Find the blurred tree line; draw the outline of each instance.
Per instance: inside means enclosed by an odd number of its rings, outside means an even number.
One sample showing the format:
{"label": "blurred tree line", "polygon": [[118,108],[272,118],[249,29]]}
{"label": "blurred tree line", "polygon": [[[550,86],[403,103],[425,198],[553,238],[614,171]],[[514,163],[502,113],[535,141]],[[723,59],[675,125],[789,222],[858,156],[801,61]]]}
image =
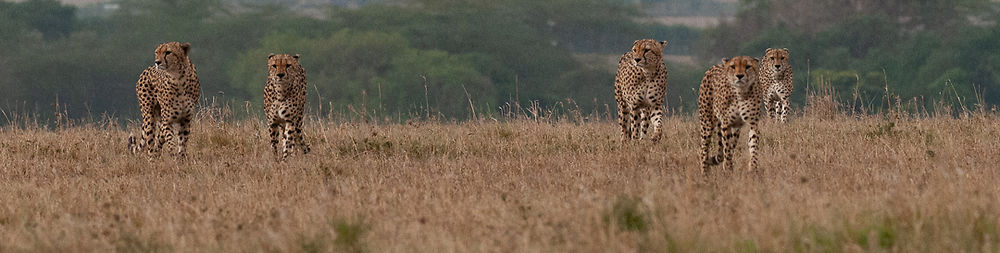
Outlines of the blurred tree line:
{"label": "blurred tree line", "polygon": [[969,101],[969,106],[982,101],[985,106],[997,104],[1000,100],[1000,29],[998,23],[998,2],[989,0],[888,0],[882,1],[856,0],[742,0],[741,10],[733,20],[707,32],[697,53],[705,59],[714,59],[733,52],[750,55],[761,55],[767,47],[790,48],[794,68],[797,88],[794,98],[801,103],[806,92],[800,92],[806,84],[829,83],[841,96],[841,101],[853,101],[855,90],[860,95],[855,102],[879,105],[878,100],[885,101],[885,89],[904,100],[916,98],[926,106],[938,101],[956,102],[956,96]]}
{"label": "blurred tree line", "polygon": [[78,17],[75,7],[61,5],[56,0],[31,0],[20,3],[0,2],[0,24],[6,36],[0,37],[0,90],[0,105],[8,111],[29,110],[44,115],[58,109],[73,117],[93,117],[104,112],[131,119],[137,115],[134,85],[139,73],[152,62],[155,45],[168,41],[192,42],[191,56],[199,71],[204,101],[213,100],[242,105],[248,100],[259,108],[266,71],[266,56],[270,53],[299,53],[308,72],[310,108],[352,106],[383,109],[383,114],[400,115],[424,111],[426,105],[448,117],[463,118],[468,115],[470,98],[478,110],[495,110],[502,103],[519,98],[523,104],[536,100],[544,107],[573,98],[583,109],[614,102],[611,93],[615,68],[596,67],[574,57],[575,53],[621,54],[634,40],[648,34],[698,36],[691,29],[633,23],[637,11],[618,1],[596,0],[500,0],[496,1],[442,0],[391,1],[354,8],[329,7],[319,15],[306,15],[278,5],[240,3],[221,0],[117,1],[109,14]]}
{"label": "blurred tree line", "polygon": [[[709,30],[635,22],[643,14],[640,1],[618,0],[418,0],[374,1],[356,8],[331,7],[306,13],[263,1],[199,0],[142,1],[121,0],[101,15],[81,15],[76,7],[61,5],[57,0],[32,0],[16,3],[0,1],[0,88],[0,108],[4,113],[27,112],[44,118],[56,110],[74,118],[96,117],[105,112],[124,119],[137,118],[134,85],[140,71],[151,64],[155,45],[168,41],[192,42],[192,58],[198,68],[205,102],[213,100],[241,106],[246,100],[259,112],[268,53],[299,53],[308,72],[310,109],[346,108],[382,108],[381,115],[422,115],[427,105],[448,117],[463,118],[470,114],[469,99],[479,111],[494,111],[505,102],[537,102],[545,108],[572,99],[583,110],[602,110],[605,104],[613,104],[614,62],[581,55],[605,55],[615,60],[639,37],[669,40],[667,54],[697,56],[695,65],[669,62],[668,104],[673,109],[692,110],[702,73],[720,57],[741,54],[760,56],[767,47],[790,47],[797,80],[796,103],[801,105],[804,83],[829,82],[844,95],[856,88],[869,96],[881,96],[886,82],[892,92],[904,98],[922,97],[930,101],[953,93],[968,98],[980,93],[988,104],[1000,102],[1000,61],[996,3],[986,0],[863,1],[859,0],[742,0],[740,12],[730,21]],[[684,7],[692,1],[677,0]]]}

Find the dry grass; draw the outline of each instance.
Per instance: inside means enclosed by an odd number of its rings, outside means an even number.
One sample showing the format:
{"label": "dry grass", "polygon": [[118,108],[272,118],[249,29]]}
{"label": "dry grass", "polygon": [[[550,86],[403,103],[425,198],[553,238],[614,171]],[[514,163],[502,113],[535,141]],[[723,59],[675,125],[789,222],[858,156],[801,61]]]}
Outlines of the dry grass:
{"label": "dry grass", "polygon": [[314,152],[279,164],[270,155],[260,121],[221,122],[204,119],[196,122],[187,160],[176,160],[168,156],[151,160],[126,153],[126,132],[114,127],[78,126],[52,130],[4,127],[0,133],[0,251],[267,251],[478,252],[482,251],[583,252],[662,251],[685,252],[821,252],[868,251],[993,252],[1000,250],[1000,169],[1000,121],[994,114],[960,119],[949,117],[887,120],[876,117],[796,117],[788,125],[765,124],[762,132],[761,171],[754,173],[715,170],[705,175],[698,174],[696,125],[691,117],[666,118],[662,143],[619,144],[616,125],[610,122],[528,121],[464,123],[341,124],[312,121],[306,128]]}

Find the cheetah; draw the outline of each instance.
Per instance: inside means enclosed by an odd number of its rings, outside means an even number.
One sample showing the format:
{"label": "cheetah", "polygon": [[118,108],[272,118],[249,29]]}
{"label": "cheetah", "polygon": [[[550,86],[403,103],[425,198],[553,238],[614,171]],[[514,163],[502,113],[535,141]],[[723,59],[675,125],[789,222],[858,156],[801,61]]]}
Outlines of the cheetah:
{"label": "cheetah", "polygon": [[667,42],[648,39],[635,41],[631,50],[621,56],[615,82],[615,96],[618,106],[618,122],[621,127],[621,138],[622,142],[628,139],[642,139],[646,134],[648,128],[652,125],[652,134],[648,137],[655,142],[659,140],[663,113],[663,105],[666,91],[667,79],[667,73],[662,54]]}
{"label": "cheetah", "polygon": [[[716,165],[722,160],[724,167],[733,170],[733,157],[740,130],[744,125],[748,125],[749,138],[748,142],[749,154],[748,171],[754,171],[757,166],[756,152],[758,137],[757,123],[759,119],[762,100],[763,88],[758,82],[758,72],[760,60],[746,56],[739,56],[731,59],[722,58],[722,63],[711,67],[705,74],[700,86],[698,102],[699,119],[701,124],[701,149],[702,173],[705,173],[710,165]],[[709,145],[714,134],[718,137],[719,155],[709,158]]]}
{"label": "cheetah", "polygon": [[195,110],[200,93],[200,83],[195,66],[189,58],[191,43],[167,42],[157,46],[154,52],[155,56],[154,65],[146,68],[140,75],[136,85],[136,90],[142,121],[142,142],[136,140],[134,136],[130,136],[129,141],[130,150],[134,153],[138,153],[144,150],[151,155],[159,152],[164,143],[168,142],[176,148],[175,154],[181,157],[186,155],[185,148],[190,132],[189,126]]}
{"label": "cheetah", "polygon": [[[294,144],[298,144],[304,155],[310,152],[310,147],[304,140],[302,128],[304,109],[306,98],[306,73],[299,61],[300,55],[272,54],[268,56],[268,73],[265,88],[264,106],[269,125],[271,144],[274,154],[282,160],[286,159],[293,150]],[[279,152],[279,136],[283,147]]]}
{"label": "cheetah", "polygon": [[789,109],[789,98],[793,90],[793,71],[789,62],[789,52],[787,48],[777,49],[768,48],[762,60],[760,81],[765,89],[764,103],[767,113],[770,118],[779,120],[781,122],[786,122]]}

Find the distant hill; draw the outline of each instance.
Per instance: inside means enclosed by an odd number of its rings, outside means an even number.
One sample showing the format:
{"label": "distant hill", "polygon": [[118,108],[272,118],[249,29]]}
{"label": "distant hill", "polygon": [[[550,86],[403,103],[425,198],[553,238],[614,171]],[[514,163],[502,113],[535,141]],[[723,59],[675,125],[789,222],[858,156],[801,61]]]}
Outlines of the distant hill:
{"label": "distant hill", "polygon": [[[731,17],[738,9],[738,0],[713,0],[709,1],[699,0],[627,0],[633,4],[639,5],[649,17],[638,20],[644,23],[656,23],[664,25],[679,25],[702,28],[711,27],[719,24],[721,20]],[[298,0],[294,1],[280,0],[229,0],[235,2],[254,4],[277,4],[286,5],[295,9],[308,10],[319,6],[332,5],[351,7],[356,7],[377,2],[384,2],[388,0]],[[100,9],[107,9],[92,4],[113,2],[110,0],[59,0],[65,4],[82,7],[90,5],[93,9],[84,11],[84,15],[105,12]],[[26,0],[13,0],[13,2],[21,2]]]}

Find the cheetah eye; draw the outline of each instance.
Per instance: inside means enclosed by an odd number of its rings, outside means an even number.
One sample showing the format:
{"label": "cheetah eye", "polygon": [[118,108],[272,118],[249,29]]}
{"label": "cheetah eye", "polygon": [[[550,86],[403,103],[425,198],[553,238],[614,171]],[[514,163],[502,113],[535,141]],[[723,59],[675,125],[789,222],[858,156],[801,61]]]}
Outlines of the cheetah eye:
{"label": "cheetah eye", "polygon": [[276,65],[274,64],[271,65],[272,68],[276,68]]}
{"label": "cheetah eye", "polygon": [[171,51],[165,51],[164,53],[165,57],[166,55],[170,55],[171,53]]}
{"label": "cheetah eye", "polygon": [[733,65],[732,64],[731,69],[736,69],[736,67],[737,66]]}
{"label": "cheetah eye", "polygon": [[751,67],[750,65],[746,65],[745,68],[749,70]]}
{"label": "cheetah eye", "polygon": [[286,64],[286,68],[291,66],[291,64]]}

